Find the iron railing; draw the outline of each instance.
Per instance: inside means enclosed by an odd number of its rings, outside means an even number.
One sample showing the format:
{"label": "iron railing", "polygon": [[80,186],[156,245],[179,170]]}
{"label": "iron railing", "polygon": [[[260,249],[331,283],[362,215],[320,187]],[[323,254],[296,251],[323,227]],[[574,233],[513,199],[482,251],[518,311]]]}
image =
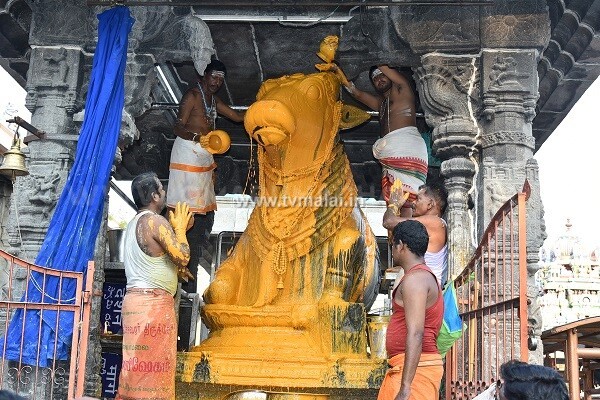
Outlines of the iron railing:
{"label": "iron railing", "polygon": [[[22,358],[26,325],[24,317],[20,327],[19,360],[0,358],[0,389],[8,390],[24,396],[31,400],[45,400],[72,399],[83,396],[85,367],[87,353],[94,265],[91,261],[88,266],[84,289],[84,273],[55,270],[34,265],[0,250],[0,339],[5,350],[8,344],[7,334],[12,318],[17,310],[21,310],[26,317],[33,312],[43,316],[44,312],[56,312],[57,325],[60,316],[73,319],[73,332],[69,360],[57,360],[57,348],[55,344],[53,351],[54,356],[49,366],[41,368],[39,357],[35,365],[25,364]],[[75,286],[74,298],[64,299],[59,295],[57,300],[46,293],[46,284],[51,278],[55,281],[59,290],[69,283]],[[39,302],[26,301],[30,287],[29,282],[34,282],[35,289],[44,294]],[[37,326],[38,350],[41,344],[42,318]],[[27,334],[31,336],[31,325],[28,323]]]}
{"label": "iron railing", "polygon": [[499,369],[502,363],[512,359],[527,361],[528,357],[526,238],[526,216],[525,205],[530,193],[530,186],[526,180],[522,193],[517,193],[502,206],[491,220],[474,255],[466,267],[454,281],[457,295],[459,309],[465,329],[462,337],[455,344],[448,354],[446,360],[446,399],[470,399],[480,393],[499,377]]}

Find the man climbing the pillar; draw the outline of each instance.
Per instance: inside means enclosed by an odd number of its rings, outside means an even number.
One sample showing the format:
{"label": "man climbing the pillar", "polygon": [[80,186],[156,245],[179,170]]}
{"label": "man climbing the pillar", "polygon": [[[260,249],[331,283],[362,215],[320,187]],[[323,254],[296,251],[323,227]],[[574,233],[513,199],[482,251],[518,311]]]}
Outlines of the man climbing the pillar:
{"label": "man climbing the pillar", "polygon": [[412,203],[415,199],[419,187],[425,183],[428,167],[428,157],[426,144],[416,126],[416,116],[415,95],[409,81],[401,72],[386,65],[372,66],[369,77],[378,95],[374,95],[357,89],[353,82],[348,81],[339,67],[335,70],[340,75],[345,87],[354,98],[373,110],[379,112],[380,130],[381,138],[377,140],[373,146],[373,155],[382,163],[382,193],[385,200],[389,200],[391,186],[398,178],[403,182],[404,188],[410,195],[405,205],[401,210],[401,215],[409,218],[412,214]]}
{"label": "man climbing the pillar", "polygon": [[447,204],[447,192],[443,185],[434,182],[420,186],[413,207],[412,218],[402,217],[400,211],[406,200],[406,196],[401,185],[397,182],[392,187],[388,207],[383,217],[383,226],[390,231],[400,222],[410,219],[418,220],[426,227],[429,237],[429,243],[424,257],[426,263],[435,275],[442,288],[448,279],[448,263],[447,230],[446,221],[442,218]]}
{"label": "man climbing the pillar", "polygon": [[[188,266],[193,275],[196,276],[200,258],[209,246],[209,237],[214,221],[214,212],[217,208],[214,187],[214,171],[216,167],[212,151],[207,142],[210,132],[215,132],[217,113],[235,122],[243,122],[244,114],[234,110],[223,102],[216,94],[223,84],[226,73],[226,66],[218,60],[212,60],[207,66],[202,77],[197,72],[197,83],[186,92],[181,101],[174,129],[176,137],[171,153],[169,183],[167,191],[167,205],[171,210],[177,202],[186,203],[194,216],[194,224],[187,234],[187,238],[190,245],[190,261]],[[189,293],[197,292],[196,281],[188,281],[183,284],[182,288]]]}

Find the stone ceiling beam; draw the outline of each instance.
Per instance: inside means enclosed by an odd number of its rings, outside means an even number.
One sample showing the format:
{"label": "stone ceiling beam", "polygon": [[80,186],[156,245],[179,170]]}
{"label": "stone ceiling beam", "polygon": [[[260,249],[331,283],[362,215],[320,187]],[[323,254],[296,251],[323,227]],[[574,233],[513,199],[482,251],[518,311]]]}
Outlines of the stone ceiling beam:
{"label": "stone ceiling beam", "polygon": [[87,6],[113,6],[115,3],[128,6],[191,6],[214,7],[267,7],[271,8],[288,7],[302,7],[339,6],[349,7],[360,6],[372,7],[393,6],[405,6],[409,5],[426,6],[453,6],[476,5],[494,5],[494,0],[461,0],[452,2],[436,0],[330,0],[283,0],[275,1],[255,0],[251,2],[236,0],[217,0],[199,1],[173,0],[169,1],[151,0],[87,0]]}
{"label": "stone ceiling beam", "polygon": [[552,26],[551,37],[548,46],[543,52],[538,68],[540,97],[537,104],[537,115],[533,122],[533,132],[536,142],[536,150],[542,145],[561,122],[581,96],[600,74],[600,12],[600,0],[563,2],[558,0],[548,0],[549,15]]}

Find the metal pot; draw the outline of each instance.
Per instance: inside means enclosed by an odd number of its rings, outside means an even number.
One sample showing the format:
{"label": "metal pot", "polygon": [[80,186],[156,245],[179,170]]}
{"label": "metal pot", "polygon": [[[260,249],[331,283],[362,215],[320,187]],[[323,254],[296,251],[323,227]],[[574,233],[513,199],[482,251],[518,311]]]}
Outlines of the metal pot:
{"label": "metal pot", "polygon": [[390,317],[389,315],[369,315],[367,317],[368,337],[371,357],[379,359],[387,359],[386,344],[386,335]]}
{"label": "metal pot", "polygon": [[125,230],[121,229],[109,229],[107,233],[108,244],[109,250],[109,262],[123,262],[124,252],[124,244]]}

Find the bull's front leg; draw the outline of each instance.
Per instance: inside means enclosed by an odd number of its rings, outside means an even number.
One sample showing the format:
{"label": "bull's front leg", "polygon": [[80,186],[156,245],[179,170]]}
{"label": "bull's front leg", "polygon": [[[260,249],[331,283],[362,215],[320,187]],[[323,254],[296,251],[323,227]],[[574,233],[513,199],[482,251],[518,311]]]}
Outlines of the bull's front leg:
{"label": "bull's front leg", "polygon": [[241,270],[246,264],[247,256],[247,251],[249,244],[247,238],[243,236],[239,241],[230,257],[227,258],[217,269],[214,280],[210,284],[202,296],[206,304],[222,304],[231,305],[236,304],[242,275]]}

